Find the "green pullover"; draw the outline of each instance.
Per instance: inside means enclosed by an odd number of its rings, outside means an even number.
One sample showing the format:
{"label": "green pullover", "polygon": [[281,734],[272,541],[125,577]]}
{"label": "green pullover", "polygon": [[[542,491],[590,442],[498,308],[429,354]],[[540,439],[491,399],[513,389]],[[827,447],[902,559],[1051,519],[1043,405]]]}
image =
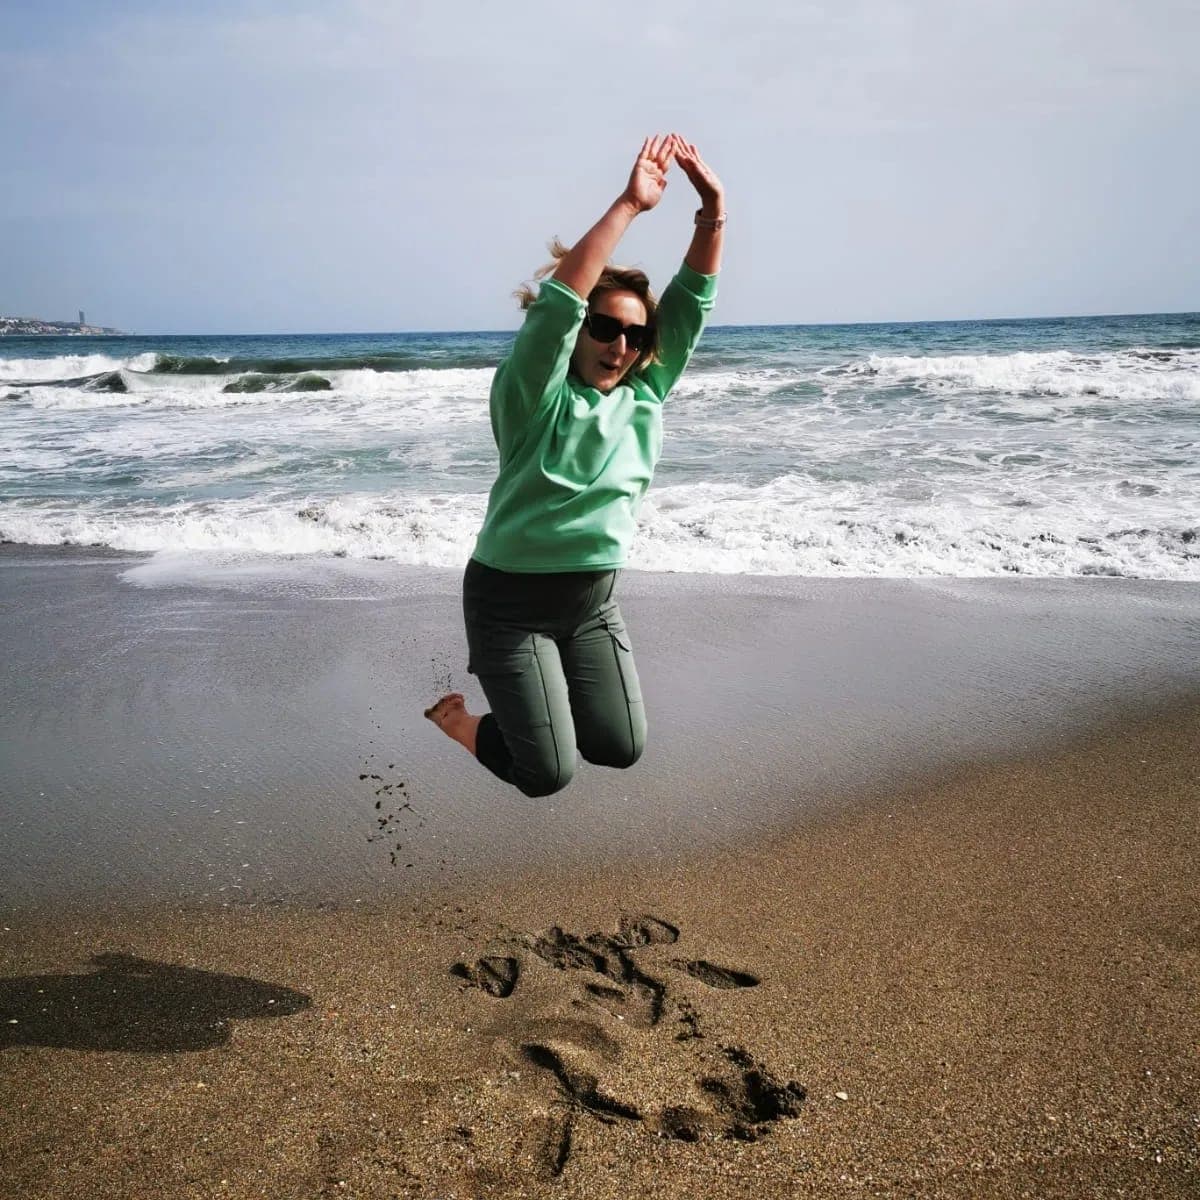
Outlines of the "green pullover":
{"label": "green pullover", "polygon": [[606,395],[570,374],[570,359],[588,305],[571,288],[553,279],[544,281],[508,356],[497,368],[490,395],[491,422],[501,465],[472,557],[486,565],[509,572],[542,573],[616,569],[624,565],[633,536],[637,508],[648,487],[662,448],[662,403],[688,363],[715,301],[717,277],[699,274],[684,264],[664,292],[658,309],[659,361],[626,378]]}

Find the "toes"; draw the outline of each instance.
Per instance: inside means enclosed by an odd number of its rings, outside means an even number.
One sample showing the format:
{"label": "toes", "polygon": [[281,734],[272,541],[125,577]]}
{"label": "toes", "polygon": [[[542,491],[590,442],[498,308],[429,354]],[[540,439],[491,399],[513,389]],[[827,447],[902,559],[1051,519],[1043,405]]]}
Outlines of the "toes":
{"label": "toes", "polygon": [[463,694],[455,692],[442,697],[433,705],[424,711],[424,716],[440,725],[451,708],[465,707],[465,698]]}

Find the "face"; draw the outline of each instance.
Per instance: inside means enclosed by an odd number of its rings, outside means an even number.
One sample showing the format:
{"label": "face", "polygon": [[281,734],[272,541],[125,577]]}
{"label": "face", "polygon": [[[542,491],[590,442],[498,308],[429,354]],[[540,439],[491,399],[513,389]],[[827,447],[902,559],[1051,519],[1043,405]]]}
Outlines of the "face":
{"label": "face", "polygon": [[[606,393],[615,387],[638,359],[640,351],[629,346],[623,332],[614,342],[607,344],[596,342],[585,325],[580,331],[572,358],[572,366],[577,376],[586,384]],[[645,304],[635,293],[628,291],[607,290],[598,294],[590,306],[592,312],[614,317],[624,326],[646,324],[648,315]]]}

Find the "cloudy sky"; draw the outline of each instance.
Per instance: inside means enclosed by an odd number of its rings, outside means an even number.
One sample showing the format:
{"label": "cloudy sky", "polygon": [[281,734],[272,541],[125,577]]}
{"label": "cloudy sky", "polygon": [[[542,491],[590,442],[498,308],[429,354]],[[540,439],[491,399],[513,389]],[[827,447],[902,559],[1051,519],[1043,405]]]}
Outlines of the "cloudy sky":
{"label": "cloudy sky", "polygon": [[[677,129],[694,141],[725,181],[730,219],[719,320],[728,324],[908,320],[1200,309],[1200,72],[1198,0],[815,0],[794,5],[661,0],[645,5],[375,0],[318,3],[7,1],[0,24],[0,112],[4,168],[0,190],[0,314],[72,319],[81,306],[91,321],[149,333],[513,328],[518,320],[509,292],[541,262],[550,236],[577,237],[620,191],[644,133]],[[685,250],[696,199],[677,171],[660,207],[637,221],[618,253],[664,282]]]}

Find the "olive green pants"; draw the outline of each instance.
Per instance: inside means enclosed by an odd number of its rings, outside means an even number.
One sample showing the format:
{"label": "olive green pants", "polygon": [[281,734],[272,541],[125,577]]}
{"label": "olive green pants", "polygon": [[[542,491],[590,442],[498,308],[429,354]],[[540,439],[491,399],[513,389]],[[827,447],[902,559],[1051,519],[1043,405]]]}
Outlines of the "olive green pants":
{"label": "olive green pants", "polygon": [[520,574],[497,570],[471,559],[464,575],[463,602],[469,652],[468,670],[477,676],[491,706],[478,727],[476,757],[492,772],[530,796],[548,795],[565,787],[574,775],[577,752],[590,763],[620,768],[629,767],[641,756],[646,736],[645,711],[626,627],[613,595],[616,571]]}

